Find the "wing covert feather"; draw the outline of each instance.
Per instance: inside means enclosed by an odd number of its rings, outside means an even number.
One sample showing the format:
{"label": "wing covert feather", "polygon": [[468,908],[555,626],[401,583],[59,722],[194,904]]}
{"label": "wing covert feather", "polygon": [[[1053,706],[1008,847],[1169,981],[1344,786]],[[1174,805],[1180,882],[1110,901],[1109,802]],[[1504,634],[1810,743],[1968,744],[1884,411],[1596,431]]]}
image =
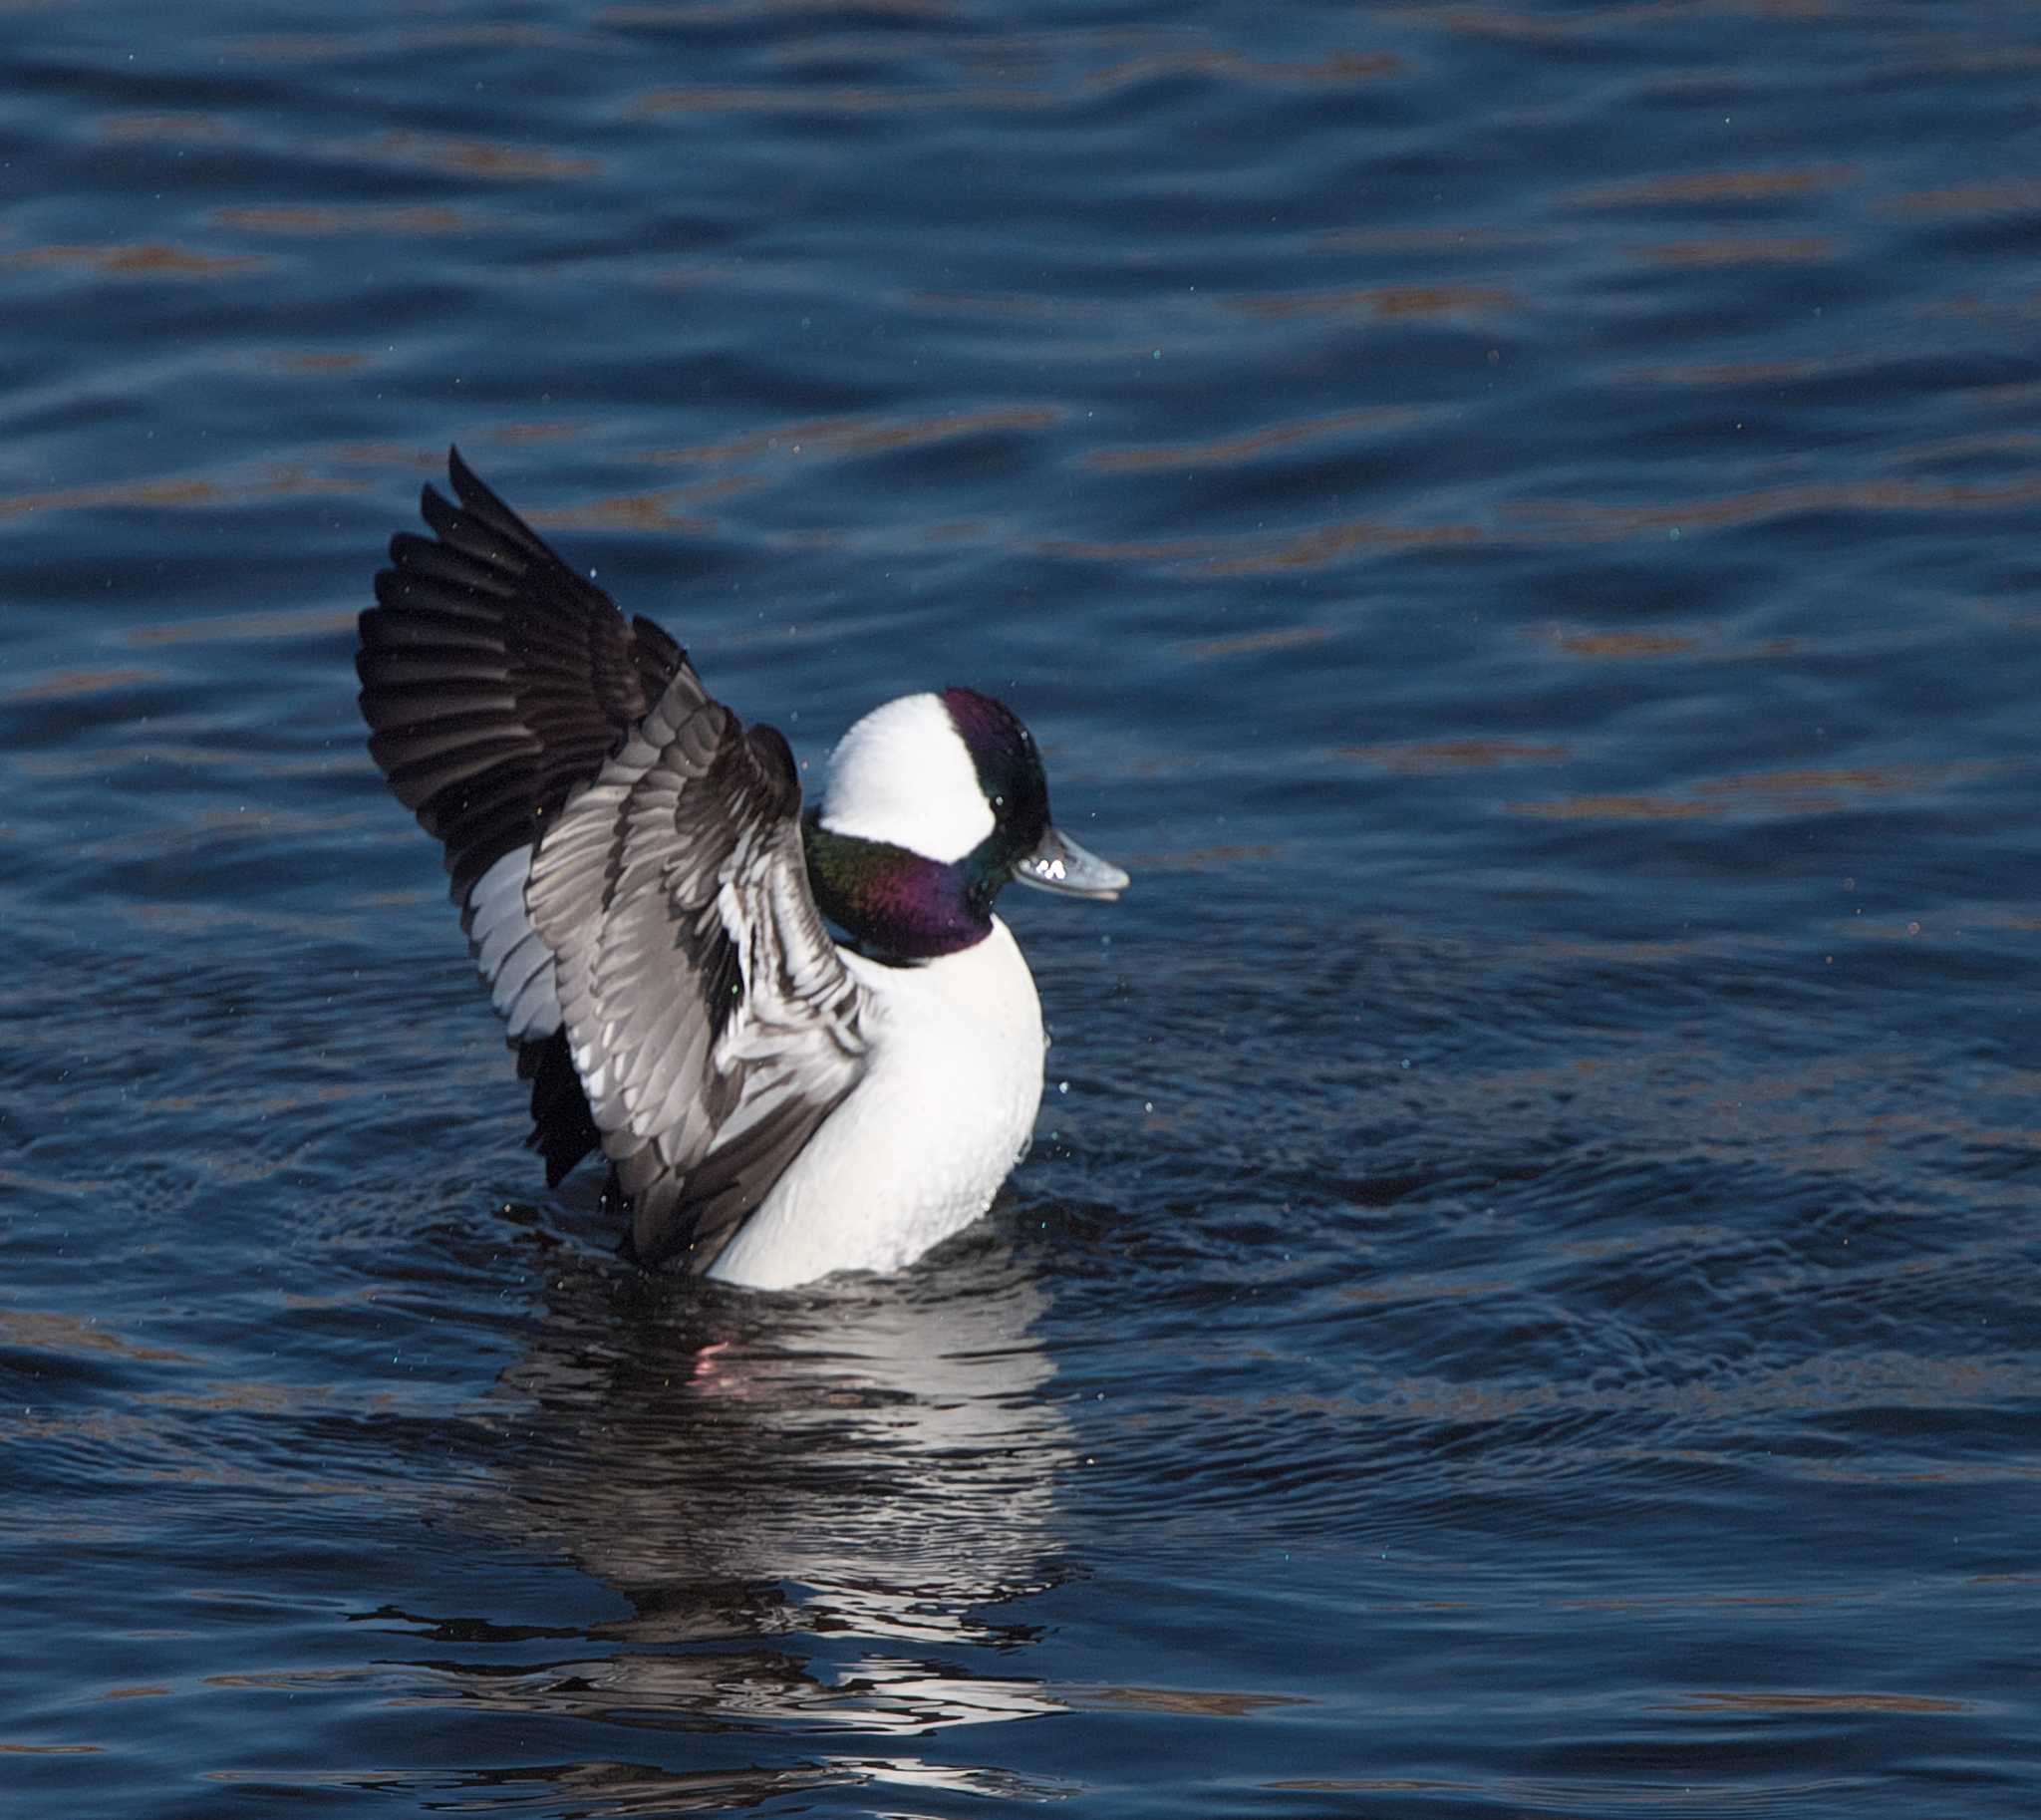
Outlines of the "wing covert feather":
{"label": "wing covert feather", "polygon": [[808,887],[799,826],[799,778],[783,740],[769,728],[748,733],[684,670],[592,785],[570,803],[537,852],[527,895],[534,925],[557,956],[557,984],[571,1052],[620,1188],[634,1205],[632,1248],[646,1265],[685,1251],[690,1270],[705,1270],[863,1071],[862,997],[823,927]]}

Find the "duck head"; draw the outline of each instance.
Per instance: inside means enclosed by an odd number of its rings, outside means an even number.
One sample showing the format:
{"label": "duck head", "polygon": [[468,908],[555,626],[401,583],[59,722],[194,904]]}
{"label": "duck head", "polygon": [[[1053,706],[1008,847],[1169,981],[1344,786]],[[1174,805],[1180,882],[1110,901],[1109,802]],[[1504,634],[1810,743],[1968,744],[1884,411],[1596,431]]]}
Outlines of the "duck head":
{"label": "duck head", "polygon": [[1007,883],[1017,881],[1061,894],[1110,901],[1129,885],[1128,875],[1057,830],[1050,819],[1046,780],[1034,741],[1020,720],[999,700],[971,689],[954,688],[895,699],[865,716],[847,732],[832,755],[822,801],[804,820],[809,878],[819,909],[872,957],[913,963],[966,949],[992,932],[992,905]]}

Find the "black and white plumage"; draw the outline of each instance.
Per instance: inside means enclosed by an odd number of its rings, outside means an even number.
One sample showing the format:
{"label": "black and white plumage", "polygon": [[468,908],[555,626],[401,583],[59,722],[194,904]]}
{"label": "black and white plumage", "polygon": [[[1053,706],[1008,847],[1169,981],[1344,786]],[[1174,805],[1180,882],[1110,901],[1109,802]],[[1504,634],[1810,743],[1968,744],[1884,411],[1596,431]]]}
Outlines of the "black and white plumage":
{"label": "black and white plumage", "polygon": [[1011,877],[1081,895],[1113,897],[1127,880],[1051,828],[1038,758],[1024,728],[998,702],[965,689],[903,698],[867,716],[838,747],[824,808],[801,821],[799,773],[777,731],[743,726],[705,690],[681,647],[569,568],[452,454],[452,502],[428,485],[421,506],[433,538],[400,532],[362,623],[357,662],[372,754],[398,796],[441,843],[471,953],[532,1089],[532,1143],[554,1184],[598,1144],[610,1160],[612,1194],[631,1209],[629,1248],[648,1267],[670,1260],[745,1283],[791,1284],[836,1268],[894,1268],[982,1211],[1025,1143],[1040,1091],[1039,1015],[1030,979],[991,901]]}

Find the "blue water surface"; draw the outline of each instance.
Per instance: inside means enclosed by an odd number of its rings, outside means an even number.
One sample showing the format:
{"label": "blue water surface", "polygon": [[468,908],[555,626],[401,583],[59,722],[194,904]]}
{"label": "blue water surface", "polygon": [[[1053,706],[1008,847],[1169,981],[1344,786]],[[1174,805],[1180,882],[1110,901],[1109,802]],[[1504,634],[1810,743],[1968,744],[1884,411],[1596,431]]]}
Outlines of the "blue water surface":
{"label": "blue water surface", "polygon": [[[1229,7],[927,0],[0,6],[0,1812],[145,1819],[301,1813],[980,1815],[1013,1801],[1101,1815],[1854,1819],[2041,1813],[2041,1042],[2032,1008],[2040,939],[2041,12],[2012,0]],[[500,1033],[472,979],[434,850],[369,764],[354,704],[353,616],[451,442],[581,567],[686,642],[712,690],[815,760],[862,710],[902,690],[967,682],[1011,700],[1047,752],[1058,819],[1137,878],[1121,905],[1011,904],[1055,1037],[1037,1145],[989,1218],[902,1277],[760,1296],[634,1275],[588,1180],[544,1193]]]}

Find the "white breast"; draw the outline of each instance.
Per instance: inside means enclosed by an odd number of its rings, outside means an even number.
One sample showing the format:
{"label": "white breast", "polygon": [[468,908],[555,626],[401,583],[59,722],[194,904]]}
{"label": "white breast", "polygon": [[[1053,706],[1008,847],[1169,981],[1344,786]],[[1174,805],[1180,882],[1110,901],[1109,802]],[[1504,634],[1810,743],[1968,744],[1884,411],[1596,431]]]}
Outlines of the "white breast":
{"label": "white breast", "polygon": [[1043,1038],[1038,999],[1024,959],[1007,926],[995,916],[991,935],[966,951],[916,967],[893,968],[845,954],[845,964],[870,995],[863,1028],[871,1046],[868,1073],[820,1128],[710,1272],[717,1279],[758,1288],[786,1288],[844,1270],[895,1271],[981,1215],[1030,1139],[1043,1082]]}

